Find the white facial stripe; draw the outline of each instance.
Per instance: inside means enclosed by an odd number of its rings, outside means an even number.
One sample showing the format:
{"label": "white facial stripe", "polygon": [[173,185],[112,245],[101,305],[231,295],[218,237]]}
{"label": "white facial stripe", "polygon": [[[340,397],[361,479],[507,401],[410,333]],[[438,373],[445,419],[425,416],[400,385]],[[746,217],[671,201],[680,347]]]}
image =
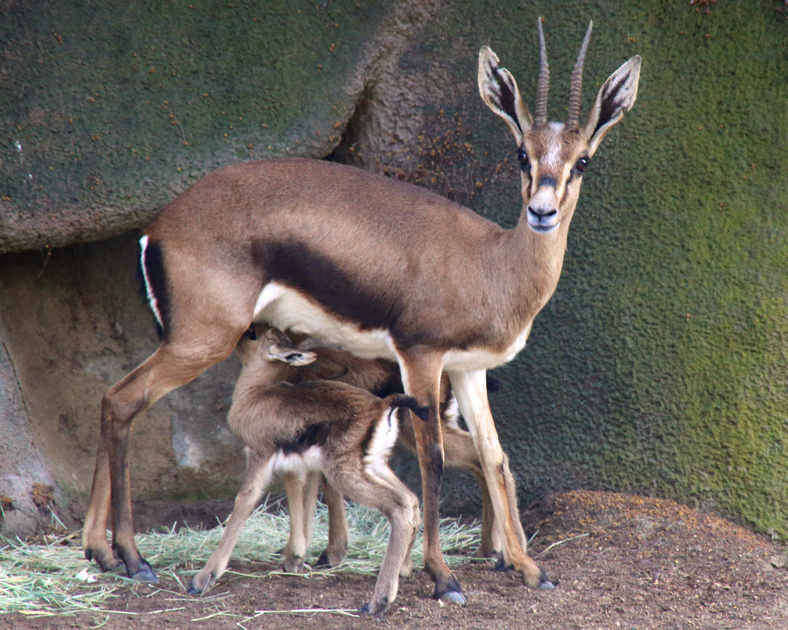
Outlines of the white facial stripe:
{"label": "white facial stripe", "polygon": [[145,235],[140,238],[140,265],[143,275],[148,303],[153,313],[155,318],[163,330],[164,327],[163,319],[159,309],[158,302],[149,279],[146,263],[146,252],[149,240],[148,236]]}

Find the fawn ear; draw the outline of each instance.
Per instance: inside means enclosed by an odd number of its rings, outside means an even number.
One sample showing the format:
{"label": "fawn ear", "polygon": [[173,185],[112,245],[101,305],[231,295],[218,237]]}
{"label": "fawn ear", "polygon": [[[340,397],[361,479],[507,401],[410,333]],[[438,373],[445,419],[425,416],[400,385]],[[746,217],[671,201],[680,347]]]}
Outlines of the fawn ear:
{"label": "fawn ear", "polygon": [[583,134],[589,145],[588,151],[590,156],[594,154],[600,142],[613,125],[620,121],[624,114],[632,108],[636,99],[641,65],[641,56],[634,56],[626,62],[609,77],[601,87],[584,129]]}
{"label": "fawn ear", "polygon": [[344,376],[348,371],[347,367],[331,359],[319,357],[306,369],[311,373],[321,380],[333,380]]}
{"label": "fawn ear", "polygon": [[317,357],[313,352],[298,350],[291,347],[285,347],[276,345],[272,345],[269,349],[268,355],[269,359],[283,362],[295,366],[303,366],[313,363]]}
{"label": "fawn ear", "polygon": [[521,145],[524,134],[533,125],[533,120],[523,101],[515,80],[507,69],[499,67],[499,58],[489,47],[483,46],[479,53],[478,84],[481,97],[491,110],[502,118],[509,126],[515,138],[517,145]]}

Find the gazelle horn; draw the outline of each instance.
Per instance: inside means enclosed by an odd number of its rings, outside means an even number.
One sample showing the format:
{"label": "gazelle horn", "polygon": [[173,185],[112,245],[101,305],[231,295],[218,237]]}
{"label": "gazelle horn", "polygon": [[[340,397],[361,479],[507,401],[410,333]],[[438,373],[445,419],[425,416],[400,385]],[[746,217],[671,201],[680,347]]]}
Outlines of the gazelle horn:
{"label": "gazelle horn", "polygon": [[566,125],[567,129],[578,129],[582,97],[582,77],[584,61],[592,30],[593,21],[590,21],[574,68],[571,76],[569,102],[568,115]]}
{"label": "gazelle horn", "polygon": [[546,124],[547,120],[547,103],[549,87],[549,70],[543,29],[542,24],[542,17],[538,18],[538,26],[540,45],[540,66],[538,80],[534,125]]}

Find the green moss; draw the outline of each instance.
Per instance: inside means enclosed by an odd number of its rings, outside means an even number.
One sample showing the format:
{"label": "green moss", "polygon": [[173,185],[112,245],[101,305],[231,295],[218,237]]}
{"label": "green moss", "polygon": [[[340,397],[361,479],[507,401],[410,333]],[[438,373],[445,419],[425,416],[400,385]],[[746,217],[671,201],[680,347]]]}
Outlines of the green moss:
{"label": "green moss", "polygon": [[353,2],[318,3],[302,1],[219,3],[206,0],[183,2],[135,2],[19,3],[4,12],[0,35],[7,53],[3,65],[6,85],[0,95],[0,138],[4,138],[1,194],[12,201],[15,213],[35,217],[76,207],[87,232],[93,222],[110,224],[105,208],[117,203],[147,214],[189,183],[224,162],[286,153],[323,156],[340,140],[336,124],[347,119],[357,97],[350,79],[357,70],[362,43],[369,41],[389,11],[385,7]]}
{"label": "green moss", "polygon": [[[595,20],[595,32],[587,62],[584,102],[589,107],[601,82],[631,54],[644,58],[638,102],[622,123],[608,135],[585,178],[562,278],[554,298],[536,320],[528,346],[513,363],[497,371],[504,387],[492,400],[497,426],[520,479],[525,500],[544,489],[587,487],[652,493],[730,516],[761,530],[788,537],[788,387],[788,280],[788,221],[786,48],[788,33],[780,2],[716,3],[708,15],[685,2],[582,3],[563,13],[547,2],[520,8],[497,2],[482,12],[474,2],[454,2],[439,28],[454,35],[452,43],[435,37],[433,55],[461,41],[465,50],[454,66],[458,85],[469,85],[454,105],[471,128],[475,174],[485,184],[470,202],[477,211],[511,227],[520,205],[513,144],[503,123],[487,111],[474,94],[475,58],[466,51],[488,42],[516,77],[528,104],[533,101],[537,64],[536,15],[545,15],[551,71],[551,118],[562,118],[569,73],[588,18]],[[468,185],[455,179],[457,190]]]}

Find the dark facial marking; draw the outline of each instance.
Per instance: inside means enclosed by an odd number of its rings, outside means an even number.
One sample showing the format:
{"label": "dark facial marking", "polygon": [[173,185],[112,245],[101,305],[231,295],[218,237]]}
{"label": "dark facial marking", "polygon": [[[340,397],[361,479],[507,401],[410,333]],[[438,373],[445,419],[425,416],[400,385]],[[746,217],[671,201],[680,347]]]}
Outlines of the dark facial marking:
{"label": "dark facial marking", "polygon": [[557,182],[555,178],[548,176],[540,177],[538,187],[546,186],[556,188],[557,186]]}

